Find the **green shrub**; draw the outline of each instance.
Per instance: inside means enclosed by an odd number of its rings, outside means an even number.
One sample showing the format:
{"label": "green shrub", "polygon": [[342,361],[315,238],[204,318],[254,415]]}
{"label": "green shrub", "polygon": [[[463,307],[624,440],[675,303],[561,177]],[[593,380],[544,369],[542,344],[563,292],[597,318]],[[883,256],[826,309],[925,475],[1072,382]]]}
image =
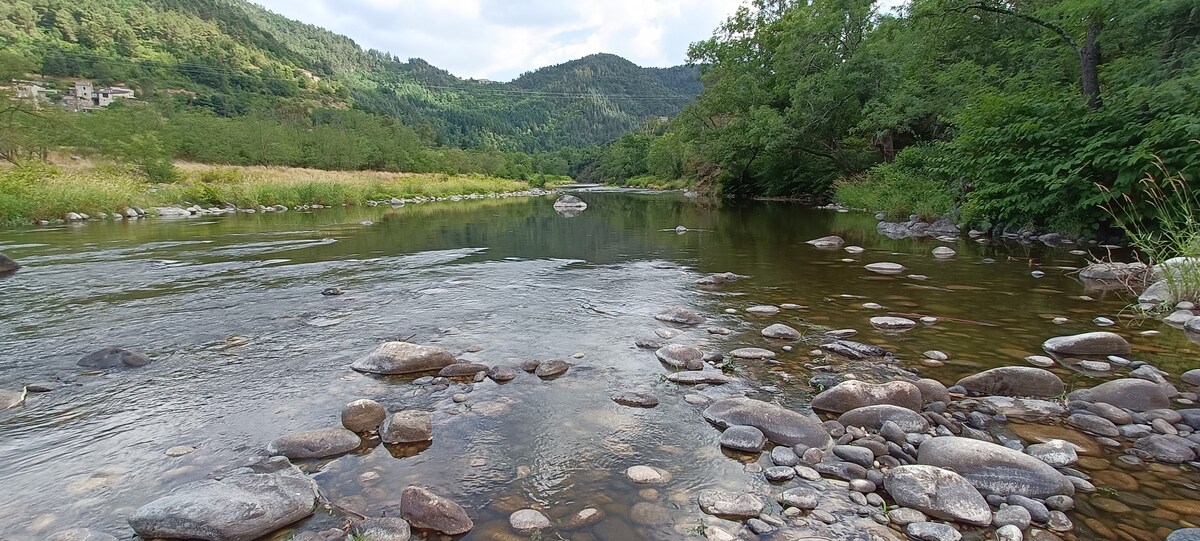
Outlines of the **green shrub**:
{"label": "green shrub", "polygon": [[954,207],[956,190],[943,173],[944,153],[942,148],[932,145],[909,147],[898,154],[893,162],[877,166],[864,175],[839,180],[835,185],[834,199],[840,204],[851,207],[884,212],[890,220],[905,220],[910,215],[914,214],[923,219],[932,220],[948,215]]}

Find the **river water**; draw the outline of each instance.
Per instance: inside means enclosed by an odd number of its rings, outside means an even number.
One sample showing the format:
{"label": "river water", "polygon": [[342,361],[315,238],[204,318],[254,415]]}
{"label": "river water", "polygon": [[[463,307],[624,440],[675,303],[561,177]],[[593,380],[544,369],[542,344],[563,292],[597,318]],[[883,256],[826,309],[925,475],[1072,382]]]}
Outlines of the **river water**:
{"label": "river water", "polygon": [[[287,432],[338,426],[340,408],[358,397],[435,412],[435,440],[423,449],[366,448],[335,460],[306,463],[329,499],[372,515],[395,515],[402,487],[423,484],[465,505],[478,525],[465,539],[504,538],[509,512],[531,505],[558,519],[591,505],[605,511],[605,520],[571,539],[680,539],[714,525],[736,528],[700,514],[693,494],[710,487],[763,491],[766,481],[717,446],[719,434],[683,396],[694,391],[663,380],[664,367],[633,342],[656,335],[655,313],[680,305],[707,315],[710,322],[670,340],[714,351],[761,345],[781,353],[777,364],[742,361],[734,372],[744,383],[703,391],[712,396],[740,392],[802,410],[813,393],[814,359],[803,342],[789,353],[758,335],[763,326],[781,321],[806,332],[826,327],[859,329],[857,340],[881,345],[896,353],[900,366],[950,385],[962,376],[1002,365],[1022,365],[1047,337],[1096,330],[1092,317],[1111,316],[1142,358],[1175,375],[1193,366],[1200,348],[1158,321],[1131,318],[1121,293],[1087,291],[1071,272],[1090,258],[1042,245],[957,241],[954,260],[932,259],[933,240],[891,240],[876,234],[871,215],[810,209],[783,202],[715,203],[668,194],[592,189],[578,193],[590,206],[576,217],[559,216],[549,198],[519,198],[173,220],[78,224],[0,232],[0,249],[26,266],[0,283],[0,388],[19,390],[30,382],[66,380],[64,388],[30,396],[26,406],[0,413],[0,539],[24,540],[81,525],[130,539],[125,519],[133,510],[175,487],[262,452],[267,442]],[[479,382],[462,405],[448,400],[458,387],[433,395],[407,378],[380,379],[350,371],[348,364],[382,342],[400,339],[438,345],[469,361],[517,365],[523,360],[561,358],[574,364],[565,376],[546,382],[526,373],[507,385]],[[1095,494],[1124,500],[1191,499],[1200,476],[1173,467],[1121,474],[1122,484]],[[1122,516],[1098,511],[1082,495],[1073,538],[1096,539],[1095,528],[1128,524],[1155,537],[1196,517],[1148,514],[1146,505]],[[155,362],[145,368],[96,373],[75,366],[79,357],[109,344],[145,351]],[[867,319],[885,314],[941,317],[939,323],[899,334],[872,330]],[[627,482],[623,470],[640,463],[670,471],[673,480],[651,492]],[[610,396],[626,390],[651,391],[663,401],[656,409],[617,406]],[[817,249],[803,242],[832,233],[867,249],[861,254]],[[726,270],[751,277],[719,288],[697,287],[697,277]],[[295,528],[313,530],[341,526],[342,518],[321,511]],[[902,262],[910,270],[891,276],[869,273],[862,265],[880,261]],[[1055,369],[1071,387],[1092,386],[1098,380],[1062,367]],[[754,304],[800,304],[771,317],[745,313]],[[940,368],[921,363],[924,350],[944,350],[951,358]],[[164,451],[177,445],[197,448],[186,456],[170,457]],[[709,335],[707,326],[728,327],[732,335]],[[328,286],[346,290],[342,296],[322,296]]]}

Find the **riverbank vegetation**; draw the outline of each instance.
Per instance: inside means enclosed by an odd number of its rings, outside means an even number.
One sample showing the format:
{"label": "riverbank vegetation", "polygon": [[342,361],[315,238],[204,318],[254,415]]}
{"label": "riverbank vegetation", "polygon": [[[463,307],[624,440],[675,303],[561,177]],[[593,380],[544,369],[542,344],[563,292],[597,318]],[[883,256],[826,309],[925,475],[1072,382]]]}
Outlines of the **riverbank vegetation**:
{"label": "riverbank vegetation", "polygon": [[1196,179],[1200,166],[1193,140],[1200,134],[1200,9],[1188,0],[1152,0],[1128,3],[1093,0],[1037,0],[1015,3],[986,0],[914,0],[896,13],[879,13],[869,0],[754,1],[720,26],[712,39],[694,44],[689,55],[702,68],[703,94],[659,133],[626,137],[593,153],[594,163],[578,169],[618,180],[654,173],[649,151],[631,155],[629,148],[669,150],[669,163],[686,164],[679,174],[695,182],[712,181],[728,196],[828,195],[845,203],[899,215],[949,212],[965,223],[982,226],[1033,226],[1080,233],[1113,224],[1101,206],[1128,195],[1140,216],[1153,212],[1139,194],[1141,180],[1159,157],[1169,169]]}

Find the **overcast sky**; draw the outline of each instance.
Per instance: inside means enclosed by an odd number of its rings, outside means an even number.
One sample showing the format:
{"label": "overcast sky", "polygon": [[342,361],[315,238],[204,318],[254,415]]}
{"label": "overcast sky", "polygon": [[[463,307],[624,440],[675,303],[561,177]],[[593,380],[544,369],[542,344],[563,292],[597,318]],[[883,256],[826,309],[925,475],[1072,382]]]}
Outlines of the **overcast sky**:
{"label": "overcast sky", "polygon": [[[384,50],[404,59],[419,57],[458,76],[508,81],[530,70],[600,52],[615,53],[643,66],[670,66],[685,63],[688,44],[710,37],[714,29],[738,8],[743,0],[253,0],[271,11],[351,37],[362,47]],[[892,5],[900,0],[883,0]]]}

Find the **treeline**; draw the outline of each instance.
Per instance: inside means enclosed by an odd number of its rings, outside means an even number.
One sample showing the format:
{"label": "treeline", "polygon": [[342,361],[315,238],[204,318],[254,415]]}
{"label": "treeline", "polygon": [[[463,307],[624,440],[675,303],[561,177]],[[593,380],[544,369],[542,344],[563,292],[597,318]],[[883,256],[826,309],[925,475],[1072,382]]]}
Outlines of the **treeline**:
{"label": "treeline", "polygon": [[1032,225],[1079,231],[1101,227],[1107,218],[1100,206],[1126,197],[1143,206],[1140,182],[1160,158],[1169,169],[1194,179],[1200,172],[1200,69],[1200,5],[1192,0],[1145,0],[1133,3],[1098,0],[914,0],[897,13],[878,13],[870,0],[757,1],[735,13],[709,40],[692,45],[690,59],[701,66],[704,92],[659,135],[630,135],[592,153],[593,162],[580,168],[617,181],[651,173],[715,182],[726,195],[784,196],[802,194],[832,195],[848,203],[901,214],[950,214],[972,224],[1013,226]]}

